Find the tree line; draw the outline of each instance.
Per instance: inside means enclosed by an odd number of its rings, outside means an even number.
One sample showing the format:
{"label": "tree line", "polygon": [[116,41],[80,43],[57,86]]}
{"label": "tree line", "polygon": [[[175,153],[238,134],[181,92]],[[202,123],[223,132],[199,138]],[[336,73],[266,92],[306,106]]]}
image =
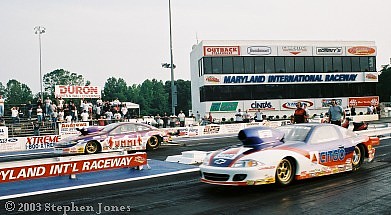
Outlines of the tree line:
{"label": "tree line", "polygon": [[[102,91],[102,100],[107,101],[111,101],[117,98],[121,101],[132,102],[140,105],[140,115],[153,115],[166,113],[171,115],[171,82],[167,81],[164,83],[155,79],[147,80],[140,84],[135,84],[128,86],[125,80],[121,78],[110,77],[106,81]],[[44,75],[43,78],[43,85],[44,87],[43,98],[49,97],[53,101],[55,98],[54,93],[55,85],[71,85],[86,86],[91,85],[91,81],[85,80],[83,76],[62,69],[58,69]],[[16,105],[25,104],[29,101],[35,102],[39,98],[40,93],[33,94],[30,88],[26,85],[14,79],[8,81],[5,87],[0,81],[0,93],[5,99],[6,103]],[[176,109],[176,115],[182,109],[185,113],[191,109],[191,85],[190,81],[183,80],[178,80],[174,81],[177,87],[178,97],[178,101]],[[381,102],[390,102],[391,90],[391,65],[386,65],[381,69],[377,86],[377,92]]]}
{"label": "tree line", "polygon": [[[165,82],[154,79],[150,80],[148,79],[140,84],[135,84],[128,86],[125,80],[121,78],[110,77],[107,80],[102,90],[102,101],[112,101],[117,98],[122,102],[132,102],[140,105],[140,115],[152,115],[163,114],[166,113],[171,116],[171,82],[167,81]],[[86,86],[91,85],[91,82],[87,80],[81,75],[67,71],[63,69],[58,69],[43,75],[43,100],[48,96],[53,102],[55,99],[55,85],[65,85]],[[20,105],[25,104],[29,101],[35,103],[40,96],[40,92],[34,94],[28,86],[14,79],[8,81],[5,87],[0,81],[0,93],[5,99],[6,104]],[[191,109],[191,86],[189,81],[179,79],[174,82],[177,87],[177,94],[178,100],[176,108],[176,115],[182,109],[185,113]]]}

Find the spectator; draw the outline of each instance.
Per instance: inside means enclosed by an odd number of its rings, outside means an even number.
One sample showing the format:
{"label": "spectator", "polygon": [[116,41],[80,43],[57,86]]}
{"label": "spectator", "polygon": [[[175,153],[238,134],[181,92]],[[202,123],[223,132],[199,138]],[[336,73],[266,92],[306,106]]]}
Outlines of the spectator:
{"label": "spectator", "polygon": [[128,109],[124,103],[121,108],[122,117],[125,118],[126,115],[128,111]]}
{"label": "spectator", "polygon": [[198,110],[196,113],[195,120],[198,125],[200,121],[201,120],[201,116]]}
{"label": "spectator", "polygon": [[73,118],[72,117],[71,115],[67,115],[65,118],[65,119],[67,123],[71,123]]}
{"label": "spectator", "polygon": [[43,118],[43,111],[41,107],[42,106],[37,106],[37,111],[36,109],[37,115],[37,120],[40,124],[42,122],[43,124],[42,116]]}
{"label": "spectator", "polygon": [[27,109],[28,111],[28,120],[30,121],[32,116],[33,106],[31,103],[31,101],[28,101]]}
{"label": "spectator", "polygon": [[18,122],[18,111],[16,107],[12,107],[11,110],[11,115],[12,123],[14,124]]}
{"label": "spectator", "polygon": [[168,118],[166,111],[163,116],[163,128],[166,128],[168,124],[168,122],[169,116]]}
{"label": "spectator", "polygon": [[247,110],[246,110],[244,114],[243,113],[243,118],[244,118],[243,122],[248,123],[250,122],[251,117]]}
{"label": "spectator", "polygon": [[213,123],[213,118],[211,112],[209,112],[208,121],[209,119],[210,123]]}
{"label": "spectator", "polygon": [[122,116],[121,115],[117,110],[113,116],[116,121],[120,121]]}
{"label": "spectator", "polygon": [[305,122],[308,122],[309,120],[310,114],[307,103],[302,103],[302,106],[306,113],[305,120]]}
{"label": "spectator", "polygon": [[63,109],[58,109],[58,121],[63,122],[64,120],[64,118],[65,114]]}
{"label": "spectator", "polygon": [[51,115],[52,125],[52,129],[56,129],[57,126],[58,116],[57,108],[56,108],[52,111]]}
{"label": "spectator", "polygon": [[336,100],[332,98],[331,105],[328,111],[329,119],[328,121],[329,123],[341,126],[342,121],[345,119],[345,113],[342,107],[336,104]]}
{"label": "spectator", "polygon": [[48,96],[45,100],[45,117],[47,117],[51,115],[51,106],[52,102]]}
{"label": "spectator", "polygon": [[113,115],[112,111],[109,109],[109,110],[105,112],[106,120],[107,120],[107,124],[111,124],[111,122]]}
{"label": "spectator", "polygon": [[57,102],[58,106],[59,109],[63,109],[64,107],[65,101],[61,98],[63,97],[60,97]]}
{"label": "spectator", "polygon": [[185,127],[185,115],[182,110],[181,110],[179,114],[178,115],[179,121],[180,123],[180,127]]}
{"label": "spectator", "polygon": [[159,114],[158,113],[155,117],[156,125],[157,128],[159,128],[161,123],[161,118]]}
{"label": "spectator", "polygon": [[237,122],[243,122],[243,116],[241,110],[242,109],[238,109],[238,111],[235,115],[236,119],[234,120]]}
{"label": "spectator", "polygon": [[3,117],[4,115],[4,107],[5,101],[2,96],[1,94],[0,96],[0,117]]}
{"label": "spectator", "polygon": [[81,112],[81,117],[82,121],[87,122],[89,118],[89,114],[88,114],[87,110],[83,110],[82,114]]}
{"label": "spectator", "polygon": [[302,106],[301,102],[297,102],[296,105],[296,109],[293,116],[293,123],[297,124],[298,123],[302,123],[306,122],[307,113],[306,113],[305,109],[302,108]]}
{"label": "spectator", "polygon": [[355,116],[356,115],[356,111],[354,106],[352,104],[350,111],[351,116]]}
{"label": "spectator", "polygon": [[42,99],[40,98],[39,97],[36,104],[38,108],[38,106],[42,107]]}
{"label": "spectator", "polygon": [[258,110],[255,114],[254,117],[256,122],[262,122],[263,121],[262,116],[262,111],[261,113],[259,108]]}
{"label": "spectator", "polygon": [[34,136],[40,136],[40,123],[37,119],[35,122],[32,122],[34,132]]}

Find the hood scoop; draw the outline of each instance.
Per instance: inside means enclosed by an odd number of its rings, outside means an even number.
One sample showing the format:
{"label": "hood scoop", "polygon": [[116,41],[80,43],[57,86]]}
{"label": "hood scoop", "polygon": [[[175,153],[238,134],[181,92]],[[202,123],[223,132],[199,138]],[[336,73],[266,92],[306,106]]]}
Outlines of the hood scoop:
{"label": "hood scoop", "polygon": [[243,143],[243,146],[250,147],[257,149],[265,148],[279,145],[283,143],[284,133],[278,130],[269,127],[259,126],[255,126],[257,127],[252,127],[241,130],[238,135],[239,140]]}

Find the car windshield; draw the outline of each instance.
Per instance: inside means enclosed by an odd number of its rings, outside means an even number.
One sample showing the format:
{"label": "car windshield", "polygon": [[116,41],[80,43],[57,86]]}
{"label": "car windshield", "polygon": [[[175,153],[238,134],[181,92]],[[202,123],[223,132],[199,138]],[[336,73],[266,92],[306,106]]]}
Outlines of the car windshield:
{"label": "car windshield", "polygon": [[307,137],[311,129],[311,127],[307,126],[284,126],[282,127],[276,128],[284,133],[284,140],[287,141],[304,141]]}

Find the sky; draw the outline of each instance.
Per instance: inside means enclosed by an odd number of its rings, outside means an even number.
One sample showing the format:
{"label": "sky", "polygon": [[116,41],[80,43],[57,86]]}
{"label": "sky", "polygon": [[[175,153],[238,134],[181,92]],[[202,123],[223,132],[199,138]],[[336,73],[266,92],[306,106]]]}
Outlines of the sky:
{"label": "sky", "polygon": [[[38,35],[34,33],[34,26],[43,26],[47,31],[41,36],[42,60],[42,75],[60,69],[81,75],[93,85],[103,87],[108,78],[123,78],[128,85],[140,84],[147,79],[156,79],[164,82],[171,79],[170,69],[161,68],[161,63],[170,63],[168,0],[4,0],[0,0],[0,82],[5,86],[9,80],[14,79],[30,87],[34,94],[40,90],[39,43]],[[391,53],[391,1],[380,0],[237,0],[171,0],[173,53],[173,61],[176,66],[174,79],[190,80],[190,54],[192,46],[203,40],[332,40],[355,41],[375,41],[377,48],[377,68],[390,63]]]}

